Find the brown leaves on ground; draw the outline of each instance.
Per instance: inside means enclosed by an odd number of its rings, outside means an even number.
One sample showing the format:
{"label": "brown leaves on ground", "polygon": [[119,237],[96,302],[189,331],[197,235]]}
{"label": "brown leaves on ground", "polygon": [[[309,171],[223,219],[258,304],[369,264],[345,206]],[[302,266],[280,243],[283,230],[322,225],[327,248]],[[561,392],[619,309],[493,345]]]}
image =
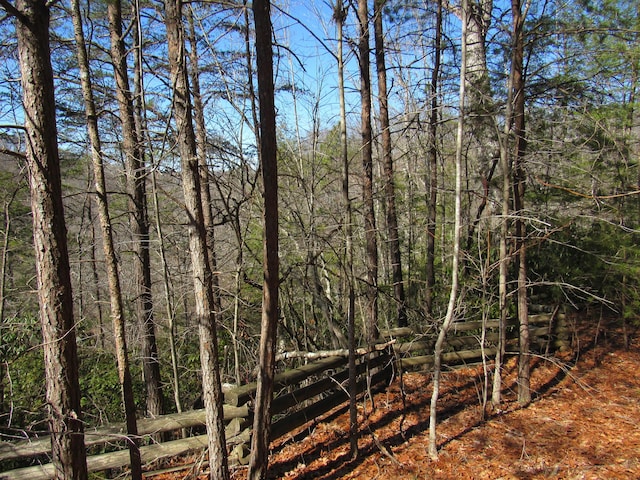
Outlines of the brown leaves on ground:
{"label": "brown leaves on ground", "polygon": [[[628,351],[616,344],[620,335],[612,331],[593,346],[593,331],[581,335],[581,349],[577,355],[567,353],[551,358],[534,357],[532,361],[532,388],[535,393],[533,403],[524,409],[517,405],[515,391],[515,358],[509,361],[505,378],[504,403],[501,410],[490,412],[483,419],[481,403],[485,372],[481,366],[450,371],[444,374],[438,412],[438,432],[439,460],[433,461],[427,455],[430,393],[430,373],[405,373],[402,384],[398,378],[388,390],[375,396],[375,410],[369,401],[359,406],[360,434],[358,459],[350,459],[348,432],[348,413],[344,408],[276,442],[272,447],[269,477],[289,479],[540,479],[640,479],[640,430],[637,426],[640,416],[640,342],[634,341]],[[246,469],[234,471],[233,479],[246,478]]]}

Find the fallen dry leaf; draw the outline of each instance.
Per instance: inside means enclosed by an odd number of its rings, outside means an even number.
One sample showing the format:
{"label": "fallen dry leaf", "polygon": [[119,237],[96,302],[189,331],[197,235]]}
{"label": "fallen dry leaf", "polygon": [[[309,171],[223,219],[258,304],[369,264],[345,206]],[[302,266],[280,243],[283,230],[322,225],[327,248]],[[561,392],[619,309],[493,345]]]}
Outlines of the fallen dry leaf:
{"label": "fallen dry leaf", "polygon": [[[269,478],[304,479],[481,479],[623,479],[640,478],[640,430],[635,426],[640,419],[640,342],[635,338],[629,350],[623,350],[619,344],[622,335],[611,324],[606,337],[593,346],[594,333],[587,321],[580,334],[580,352],[565,352],[550,359],[535,357],[532,361],[532,387],[535,393],[533,403],[527,408],[518,408],[515,391],[515,359],[509,360],[504,381],[505,402],[500,409],[483,418],[479,397],[483,383],[483,367],[469,367],[444,373],[439,407],[438,439],[440,455],[437,461],[431,460],[427,453],[429,403],[431,394],[430,373],[408,373],[403,376],[404,389],[397,379],[387,391],[376,395],[374,411],[369,401],[359,411],[361,425],[358,458],[351,461],[349,450],[348,413],[345,407],[329,414],[322,421],[300,429],[274,443],[270,460]],[[152,477],[156,480],[170,480],[187,477],[183,470],[170,476]],[[246,469],[238,468],[233,471],[233,479],[246,478]]]}

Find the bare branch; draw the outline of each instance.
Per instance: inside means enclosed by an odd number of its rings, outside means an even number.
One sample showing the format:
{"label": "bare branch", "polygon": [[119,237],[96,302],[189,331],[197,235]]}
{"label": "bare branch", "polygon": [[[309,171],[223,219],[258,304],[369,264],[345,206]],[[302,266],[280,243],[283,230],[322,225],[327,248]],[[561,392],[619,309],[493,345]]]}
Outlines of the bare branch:
{"label": "bare branch", "polygon": [[0,154],[2,154],[12,156],[17,158],[21,160],[26,160],[26,156],[24,153],[15,151],[10,149],[0,148]]}

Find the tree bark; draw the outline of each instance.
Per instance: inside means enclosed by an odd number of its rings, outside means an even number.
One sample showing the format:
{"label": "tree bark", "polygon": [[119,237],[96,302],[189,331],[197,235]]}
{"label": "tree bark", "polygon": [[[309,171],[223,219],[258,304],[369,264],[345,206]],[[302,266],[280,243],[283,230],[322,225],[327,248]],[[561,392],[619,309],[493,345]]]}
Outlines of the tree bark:
{"label": "tree bark", "polygon": [[223,417],[223,400],[219,373],[217,335],[213,305],[212,282],[204,223],[200,181],[200,176],[186,63],[184,33],[182,26],[181,0],[165,0],[165,22],[167,33],[169,62],[173,89],[174,119],[176,125],[178,148],[181,159],[181,171],[186,214],[189,231],[189,245],[195,297],[195,311],[198,321],[199,330],[203,391],[209,447],[210,476],[212,480],[229,478],[226,444]]}
{"label": "tree bark", "polygon": [[105,328],[104,324],[102,298],[100,280],[98,272],[98,263],[96,253],[97,249],[96,244],[97,244],[96,229],[95,223],[92,212],[91,203],[89,203],[88,208],[89,209],[88,214],[90,218],[90,240],[91,244],[90,249],[91,267],[94,292],[94,302],[97,313],[96,314],[98,323],[97,330],[97,336],[96,345],[100,346],[103,350],[105,346]]}
{"label": "tree bark", "polygon": [[199,58],[193,14],[193,8],[189,6],[187,15],[189,27],[188,38],[190,46],[189,58],[192,67],[190,71],[193,98],[196,141],[200,178],[200,182],[203,206],[204,226],[205,227],[210,268],[212,274],[213,300],[214,313],[218,322],[222,308],[220,294],[219,279],[215,246],[214,215],[209,180],[209,169],[207,161],[207,142],[205,112],[200,91]]}
{"label": "tree bark", "polygon": [[176,343],[177,331],[175,302],[172,293],[169,266],[168,264],[161,220],[158,193],[158,188],[156,178],[156,171],[151,171],[152,195],[154,206],[154,214],[155,226],[158,237],[160,258],[162,270],[162,281],[166,306],[166,312],[167,316],[170,353],[172,369],[172,378],[174,402],[178,413],[182,412],[181,393],[179,377],[179,369],[177,348]]}
{"label": "tree bark", "polygon": [[522,405],[527,405],[531,402],[530,379],[529,327],[528,314],[526,249],[526,225],[523,217],[524,213],[524,199],[526,178],[524,168],[524,158],[526,149],[525,126],[525,92],[524,63],[523,59],[524,51],[524,39],[523,35],[524,17],[520,0],[512,0],[513,32],[514,37],[513,70],[513,95],[514,137],[515,141],[513,174],[514,178],[514,196],[515,234],[518,276],[517,281],[517,301],[519,325],[518,395],[518,402]]}
{"label": "tree bark", "polygon": [[426,183],[428,187],[427,198],[427,243],[425,308],[427,316],[431,315],[433,311],[435,280],[435,253],[437,218],[438,161],[438,150],[437,141],[439,108],[438,97],[438,89],[441,63],[442,43],[442,32],[443,0],[438,0],[436,17],[434,53],[434,61],[430,85],[431,107],[429,122],[429,139],[428,178]]}
{"label": "tree bark", "polygon": [[274,386],[275,364],[275,351],[277,334],[279,273],[278,244],[278,182],[276,128],[276,115],[274,101],[273,58],[271,31],[270,0],[254,0],[253,7],[256,37],[256,55],[258,78],[260,129],[259,155],[261,162],[264,190],[264,249],[263,268],[264,274],[261,331],[259,354],[259,370],[256,397],[256,404],[251,447],[252,453],[249,465],[248,478],[256,480],[267,478],[271,417],[271,405]]}
{"label": "tree bark", "polygon": [[[511,184],[510,180],[511,170],[511,164],[509,152],[509,133],[512,120],[511,93],[509,88],[505,118],[504,133],[502,137],[500,148],[501,166],[503,176],[501,220],[500,229],[499,252],[499,337],[494,366],[494,374],[492,392],[492,403],[495,408],[501,403],[502,373],[502,368],[504,360],[506,340],[506,333],[508,314],[508,292],[507,287],[509,260],[507,240],[509,229],[509,209]],[[510,75],[509,87],[512,83],[512,75]]]}
{"label": "tree bark", "polygon": [[496,130],[493,122],[494,108],[486,56],[486,36],[490,26],[493,4],[493,0],[470,0],[468,9],[467,42],[467,72],[466,77],[470,128],[469,129],[471,146],[469,150],[471,156],[472,166],[477,174],[468,178],[476,178],[469,191],[472,196],[469,201],[469,217],[466,244],[467,251],[471,251],[475,236],[476,229],[479,225],[488,203],[490,185],[499,156],[498,142],[496,138]]}
{"label": "tree bark", "polygon": [[342,0],[335,0],[333,17],[337,27],[337,45],[338,81],[340,112],[340,146],[342,170],[342,198],[344,209],[345,254],[344,271],[346,279],[347,297],[348,358],[349,382],[349,423],[350,455],[353,460],[358,457],[358,435],[357,404],[356,400],[357,392],[356,350],[355,329],[355,293],[353,263],[353,249],[352,204],[350,194],[348,145],[344,74],[343,34],[344,24],[348,12]]}
{"label": "tree bark", "polygon": [[[155,165],[152,142],[148,134],[148,123],[146,113],[146,91],[142,69],[143,61],[143,40],[141,15],[139,2],[134,2],[136,18],[136,58],[134,84],[134,116],[141,154],[143,154],[146,145],[151,165],[154,165],[150,172],[152,192],[152,197],[154,208],[154,220],[162,272],[162,281],[166,312],[172,370],[173,397],[177,412],[182,412],[181,396],[180,389],[176,340],[177,331],[175,301],[172,291],[169,268],[167,260],[165,241],[160,216],[158,190]],[[151,220],[148,227],[151,228]],[[186,434],[186,429],[182,432]]]}
{"label": "tree bark", "polygon": [[396,199],[390,125],[389,120],[387,84],[387,75],[385,59],[385,50],[383,23],[383,6],[387,0],[374,0],[374,29],[376,65],[378,80],[378,89],[380,124],[382,147],[386,209],[386,217],[389,253],[391,261],[392,279],[398,327],[403,327],[408,325],[401,256],[396,205]]}
{"label": "tree bark", "polygon": [[70,271],[61,183],[60,160],[58,152],[53,73],[51,63],[49,40],[49,3],[41,0],[17,0],[15,6],[5,0],[0,2],[10,14],[15,15],[22,89],[26,137],[26,154],[30,189],[39,304],[42,330],[47,404],[52,444],[52,459],[55,469],[55,478],[62,480],[82,480],[87,478],[86,453],[80,403],[77,350]]}
{"label": "tree bark", "polygon": [[125,320],[120,283],[109,212],[100,139],[99,135],[96,109],[93,95],[88,58],[82,23],[79,0],[72,0],[72,14],[76,43],[76,48],[80,72],[82,93],[85,105],[86,122],[90,142],[96,192],[96,198],[103,240],[103,246],[109,286],[109,293],[116,348],[117,365],[122,392],[127,431],[129,437],[128,442],[132,479],[142,479],[142,471],[141,460],[137,436],[138,436],[135,404],[126,343]]}
{"label": "tree bark", "polygon": [[459,108],[459,115],[457,128],[455,165],[456,169],[455,178],[455,205],[451,289],[446,316],[439,332],[434,349],[433,386],[430,408],[429,438],[428,449],[430,457],[435,460],[438,456],[436,432],[437,410],[441,372],[442,352],[446,336],[455,316],[459,278],[460,246],[461,232],[462,156],[465,114],[465,104],[466,84],[464,80],[466,73],[467,16],[468,0],[462,0],[461,14],[462,32],[462,49],[460,75]]}
{"label": "tree bark", "polygon": [[517,40],[514,35],[512,39],[511,66],[507,89],[506,109],[504,115],[503,137],[499,138],[500,154],[500,161],[503,178],[502,187],[502,201],[499,249],[499,308],[500,312],[499,323],[499,337],[494,366],[494,375],[492,391],[492,403],[494,407],[500,405],[502,398],[501,392],[502,384],[502,368],[504,361],[506,342],[506,334],[508,315],[508,291],[507,287],[509,263],[510,259],[508,253],[509,216],[511,196],[511,168],[510,135],[513,124],[514,101],[515,55],[515,47]]}
{"label": "tree bark", "polygon": [[163,411],[163,399],[153,313],[153,305],[151,293],[151,272],[149,248],[149,227],[146,190],[146,169],[134,117],[134,108],[129,81],[127,61],[127,52],[123,37],[120,0],[114,0],[107,3],[111,46],[111,56],[116,84],[116,96],[119,108],[125,161],[130,223],[132,232],[134,253],[133,260],[137,288],[136,303],[136,315],[144,333],[142,337],[142,356],[143,370],[147,392],[146,400],[148,413],[153,416],[161,415]]}
{"label": "tree bark", "polygon": [[361,153],[363,172],[362,182],[363,180],[364,226],[365,230],[367,278],[366,295],[366,316],[364,324],[366,342],[373,345],[378,337],[378,268],[377,237],[373,188],[372,128],[371,123],[371,95],[369,31],[369,21],[367,0],[358,0],[358,26],[359,30],[358,51],[358,56],[360,76],[361,120]]}

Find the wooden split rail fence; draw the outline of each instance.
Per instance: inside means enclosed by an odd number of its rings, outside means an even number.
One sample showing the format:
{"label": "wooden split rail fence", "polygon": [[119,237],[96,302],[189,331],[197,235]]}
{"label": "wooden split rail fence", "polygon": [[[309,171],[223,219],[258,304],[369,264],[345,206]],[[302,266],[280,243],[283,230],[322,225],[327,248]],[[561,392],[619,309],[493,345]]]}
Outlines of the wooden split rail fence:
{"label": "wooden split rail fence", "polygon": [[[310,355],[322,358],[303,365],[285,370],[276,376],[275,396],[272,406],[272,439],[278,438],[344,404],[348,399],[348,372],[346,351],[336,351]],[[407,369],[427,368],[433,365],[432,349],[435,342],[435,335],[417,335],[407,327],[382,332],[389,341],[370,351],[359,350],[357,361],[357,391],[361,394],[386,388],[398,368]],[[205,421],[204,409],[166,415],[153,419],[141,419],[138,423],[141,456],[147,470],[154,470],[160,460],[207,448],[207,435],[198,435],[161,442],[157,439],[161,433],[179,436],[181,432],[203,426]],[[45,480],[53,477],[53,465],[49,463],[50,443],[48,436],[38,438],[0,443],[0,480]],[[442,363],[449,366],[480,362],[484,356],[490,359],[495,355],[498,321],[488,321],[485,325],[485,345],[480,345],[483,322],[466,321],[454,323],[447,341]],[[225,393],[224,416],[231,463],[244,464],[248,459],[252,418],[252,399],[255,395],[256,383],[235,387]],[[87,461],[90,473],[123,468],[129,464],[129,453],[126,447],[127,434],[123,423],[84,431],[88,452],[99,450],[116,450],[88,456]],[[544,353],[566,345],[568,338],[563,315],[556,310],[553,314],[530,315],[532,345]],[[508,332],[508,345],[517,343],[515,322],[510,322]],[[31,466],[7,470],[20,462],[23,466],[26,459],[30,459]]]}

